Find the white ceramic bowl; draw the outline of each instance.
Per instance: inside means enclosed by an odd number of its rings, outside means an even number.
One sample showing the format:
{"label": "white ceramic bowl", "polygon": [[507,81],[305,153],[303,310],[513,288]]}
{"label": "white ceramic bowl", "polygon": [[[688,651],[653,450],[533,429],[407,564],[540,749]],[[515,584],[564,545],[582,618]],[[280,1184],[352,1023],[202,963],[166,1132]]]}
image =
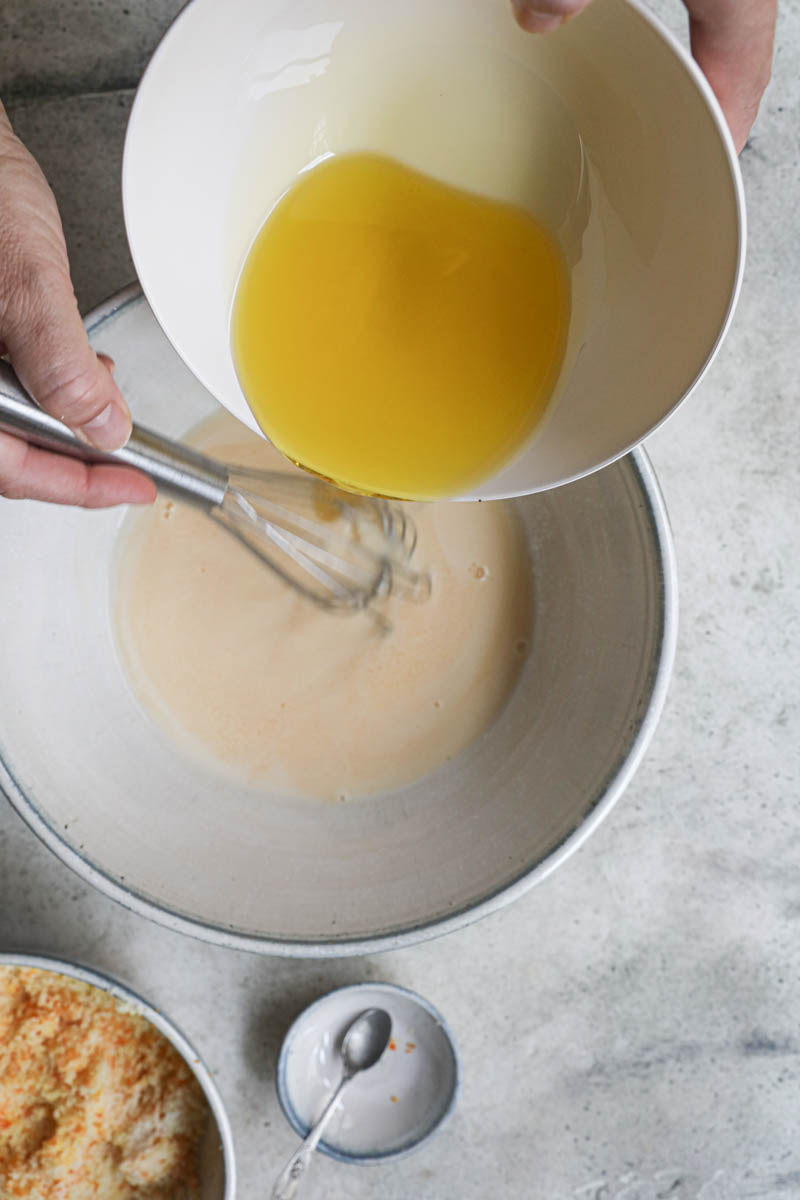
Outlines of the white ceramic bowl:
{"label": "white ceramic bowl", "polygon": [[177,1027],[159,1010],[154,1008],[134,992],[117,981],[97,971],[76,963],[47,955],[0,951],[0,967],[22,967],[48,971],[71,978],[101,989],[147,1020],[172,1044],[193,1072],[204,1093],[210,1109],[211,1123],[201,1150],[202,1177],[200,1183],[200,1200],[234,1200],[236,1192],[236,1178],[233,1140],[229,1120],[217,1087],[202,1059]]}
{"label": "white ceramic bowl", "polygon": [[[110,565],[122,511],[85,512],[27,502],[0,506],[0,626],[4,656],[0,682],[0,785],[31,826],[66,863],[106,893],[167,925],[230,946],[294,955],[344,955],[408,944],[461,926],[517,897],[565,860],[610,810],[644,753],[662,708],[674,650],[676,597],[672,544],[658,488],[644,456],[639,452],[586,479],[515,502],[526,531],[533,575],[533,628],[530,648],[517,688],[491,729],[448,764],[402,791],[344,805],[321,806],[231,785],[184,756],[139,707],[118,663],[110,606]],[[117,377],[138,421],[175,437],[216,407],[171,348],[142,297],[129,292],[88,320],[92,342],[115,358]]]}
{"label": "white ceramic bowl", "polygon": [[523,494],[574,479],[622,455],[659,424],[693,388],[714,356],[731,316],[740,283],[744,251],[744,201],[736,155],[718,104],[699,70],[638,0],[595,0],[585,12],[546,38],[527,35],[513,21],[509,0],[407,0],[401,3],[349,0],[192,0],[169,29],[144,75],[134,103],[125,145],[122,187],[126,227],[138,274],[153,311],[178,352],[215,397],[252,428],[256,428],[235,376],[228,341],[229,312],[236,279],[249,244],[270,208],[304,166],[323,155],[350,150],[378,150],[451,183],[527,207],[557,234],[572,270],[573,318],[564,369],[547,417],[518,457],[476,493],[486,497]]}
{"label": "white ceramic bowl", "polygon": [[277,1092],[285,1115],[299,1135],[304,1138],[340,1080],[342,1072],[341,1041],[357,1015],[374,1006],[386,1010],[392,1021],[392,1038],[380,1061],[349,1084],[319,1146],[321,1151],[342,1162],[364,1166],[399,1158],[419,1149],[449,1119],[460,1092],[461,1066],[453,1035],[440,1013],[426,1000],[410,990],[388,983],[362,983],[335,989],[312,1004],[299,1015],[287,1033],[280,1052],[276,1075]]}

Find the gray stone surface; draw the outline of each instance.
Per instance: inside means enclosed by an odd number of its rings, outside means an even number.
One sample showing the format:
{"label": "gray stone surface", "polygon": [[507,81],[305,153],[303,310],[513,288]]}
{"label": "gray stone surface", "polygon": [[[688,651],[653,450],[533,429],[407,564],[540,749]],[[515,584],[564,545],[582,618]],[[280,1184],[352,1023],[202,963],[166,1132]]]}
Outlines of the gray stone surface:
{"label": "gray stone surface", "polygon": [[183,6],[180,0],[4,0],[0,25],[0,93],[4,99],[101,92],[135,87],[150,56],[168,25]]}
{"label": "gray stone surface", "polygon": [[[294,1140],[277,1107],[272,1076],[281,1033],[304,1003],[335,984],[372,977],[398,981],[426,994],[450,1019],[464,1055],[464,1093],[451,1126],[422,1152],[393,1167],[357,1170],[319,1162],[306,1194],[355,1200],[471,1200],[503,1196],[551,1200],[782,1200],[800,1196],[800,811],[800,629],[798,308],[800,264],[797,231],[800,3],[783,3],[775,78],[743,163],[750,209],[750,257],[742,300],[731,335],[711,372],[690,402],[649,443],[675,528],[683,609],[676,670],[665,714],[648,758],[609,820],[562,869],[510,909],[446,939],[388,955],[329,964],[261,959],[204,945],[157,928],[90,890],[39,845],[8,805],[0,808],[0,946],[50,949],[119,974],[169,1012],[197,1044],[216,1074],[234,1123],[243,1198],[260,1197]],[[4,0],[0,60],[18,98],[12,115],[46,167],[62,204],[80,300],[86,308],[131,278],[119,208],[118,169],[128,91],[176,4],[75,0]],[[662,0],[653,6],[677,28],[681,21],[678,3]]]}

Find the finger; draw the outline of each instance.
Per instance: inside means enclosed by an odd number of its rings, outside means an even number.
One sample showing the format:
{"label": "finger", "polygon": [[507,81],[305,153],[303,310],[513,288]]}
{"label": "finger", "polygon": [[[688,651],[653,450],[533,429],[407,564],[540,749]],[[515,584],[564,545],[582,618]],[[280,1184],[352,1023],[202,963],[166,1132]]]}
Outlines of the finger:
{"label": "finger", "polygon": [[738,0],[733,4],[726,0],[684,0],[689,11],[692,54],[706,76],[719,101],[727,120],[738,153],[743,149],[758,110],[762,96],[770,79],[778,0]]}
{"label": "finger", "polygon": [[0,210],[4,214],[0,229],[0,334],[23,385],[43,408],[68,424],[82,438],[101,449],[114,449],[125,443],[130,431],[130,419],[123,399],[110,374],[89,345],[72,287],[61,223],[53,194],[34,159],[15,137],[0,104]]}
{"label": "finger", "polygon": [[14,436],[0,434],[0,495],[10,499],[33,499],[88,508],[101,508],[125,503],[136,504],[151,504],[156,496],[156,485],[145,475],[131,468],[104,464],[92,465],[35,447]]}
{"label": "finger", "polygon": [[63,421],[88,443],[100,449],[111,450],[122,446],[130,435],[131,421],[127,407],[110,371],[91,348],[79,314],[69,279],[54,271],[55,281],[45,286],[50,274],[27,281],[27,295],[20,295],[16,308],[24,313],[22,319],[17,315],[5,325],[4,338],[12,362],[24,386],[42,408]]}
{"label": "finger", "polygon": [[516,19],[520,26],[530,32],[543,33],[556,29],[566,21],[581,12],[591,0],[512,0],[512,6]]}

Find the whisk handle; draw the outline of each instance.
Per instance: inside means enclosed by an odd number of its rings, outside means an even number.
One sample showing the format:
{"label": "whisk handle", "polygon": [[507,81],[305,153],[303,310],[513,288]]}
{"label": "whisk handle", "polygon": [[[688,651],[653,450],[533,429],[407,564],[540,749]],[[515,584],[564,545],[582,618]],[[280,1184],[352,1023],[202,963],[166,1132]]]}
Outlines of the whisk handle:
{"label": "whisk handle", "polygon": [[126,446],[112,452],[98,451],[83,442],[61,422],[36,406],[24,390],[10,364],[0,360],[0,430],[20,437],[31,444],[92,463],[112,463],[133,467],[147,474],[156,484],[159,489],[202,507],[213,507],[222,503],[228,484],[228,472],[225,466],[189,448],[135,424]]}

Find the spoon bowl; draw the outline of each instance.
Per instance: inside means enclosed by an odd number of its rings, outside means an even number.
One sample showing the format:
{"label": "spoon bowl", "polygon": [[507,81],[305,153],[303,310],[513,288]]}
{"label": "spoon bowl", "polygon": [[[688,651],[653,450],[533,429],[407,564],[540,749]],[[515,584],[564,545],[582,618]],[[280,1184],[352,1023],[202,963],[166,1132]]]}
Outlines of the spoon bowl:
{"label": "spoon bowl", "polygon": [[345,1034],[342,1044],[342,1055],[346,1074],[351,1077],[357,1072],[369,1069],[377,1063],[389,1043],[392,1026],[391,1017],[384,1009],[373,1007],[362,1012],[349,1027]]}

